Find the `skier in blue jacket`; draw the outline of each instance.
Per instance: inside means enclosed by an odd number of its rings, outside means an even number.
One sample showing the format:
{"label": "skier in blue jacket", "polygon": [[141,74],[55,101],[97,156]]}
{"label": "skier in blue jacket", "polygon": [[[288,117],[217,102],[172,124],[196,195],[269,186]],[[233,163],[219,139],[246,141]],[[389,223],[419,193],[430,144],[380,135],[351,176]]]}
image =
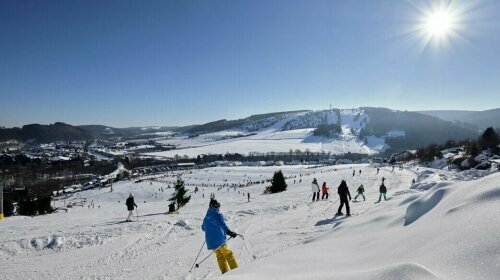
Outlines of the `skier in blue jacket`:
{"label": "skier in blue jacket", "polygon": [[220,269],[223,274],[228,271],[237,268],[238,264],[234,255],[230,248],[225,244],[226,240],[226,234],[232,238],[236,238],[237,234],[231,231],[225,223],[223,214],[219,212],[220,204],[216,199],[211,198],[208,210],[202,225],[202,229],[205,233],[206,242],[208,250],[215,250],[217,261]]}

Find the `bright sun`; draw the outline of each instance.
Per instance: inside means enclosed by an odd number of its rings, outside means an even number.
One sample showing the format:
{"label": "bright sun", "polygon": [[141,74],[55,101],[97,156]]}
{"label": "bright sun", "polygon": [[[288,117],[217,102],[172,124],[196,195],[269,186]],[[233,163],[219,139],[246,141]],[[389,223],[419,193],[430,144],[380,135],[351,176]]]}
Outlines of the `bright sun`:
{"label": "bright sun", "polygon": [[436,11],[426,16],[428,17],[425,20],[425,27],[428,33],[429,32],[431,36],[435,36],[442,37],[447,35],[452,30],[453,26],[453,19],[450,13],[446,11]]}
{"label": "bright sun", "polygon": [[423,12],[421,23],[419,27],[424,37],[427,38],[428,42],[432,41],[437,44],[441,44],[448,41],[457,34],[459,27],[459,19],[460,17],[456,9],[453,9],[453,6],[436,6],[434,7],[430,7],[427,12]]}
{"label": "bright sun", "polygon": [[435,50],[442,49],[446,49],[452,45],[466,41],[465,33],[469,32],[467,25],[475,17],[473,13],[477,8],[477,3],[471,1],[445,0],[429,0],[425,1],[417,1],[411,2],[417,12],[411,21],[412,23],[408,30],[408,34],[415,38],[421,54],[430,47]]}

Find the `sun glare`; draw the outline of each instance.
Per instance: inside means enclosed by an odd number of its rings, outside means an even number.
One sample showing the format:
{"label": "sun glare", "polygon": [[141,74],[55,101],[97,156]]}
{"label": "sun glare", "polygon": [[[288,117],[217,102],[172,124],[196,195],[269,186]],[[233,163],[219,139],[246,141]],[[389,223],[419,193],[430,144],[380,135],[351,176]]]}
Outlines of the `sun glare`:
{"label": "sun glare", "polygon": [[452,30],[453,26],[453,19],[450,13],[446,11],[437,11],[428,15],[425,21],[425,27],[427,31],[432,36],[445,36]]}
{"label": "sun glare", "polygon": [[450,44],[454,43],[462,38],[465,26],[464,27],[465,17],[468,12],[468,6],[461,2],[453,1],[442,1],[424,2],[425,4],[414,6],[419,10],[418,18],[416,18],[416,23],[411,29],[417,36],[421,50],[425,50],[429,46],[438,49],[449,47]]}

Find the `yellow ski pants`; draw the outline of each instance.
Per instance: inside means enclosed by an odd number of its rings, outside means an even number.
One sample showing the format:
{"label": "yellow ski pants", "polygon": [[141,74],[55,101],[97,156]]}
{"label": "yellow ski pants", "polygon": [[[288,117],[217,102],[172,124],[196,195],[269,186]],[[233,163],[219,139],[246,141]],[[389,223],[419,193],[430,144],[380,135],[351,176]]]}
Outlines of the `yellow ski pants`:
{"label": "yellow ski pants", "polygon": [[238,264],[234,255],[227,245],[224,245],[215,250],[215,252],[218,264],[220,269],[223,274],[231,269],[234,269],[238,267]]}

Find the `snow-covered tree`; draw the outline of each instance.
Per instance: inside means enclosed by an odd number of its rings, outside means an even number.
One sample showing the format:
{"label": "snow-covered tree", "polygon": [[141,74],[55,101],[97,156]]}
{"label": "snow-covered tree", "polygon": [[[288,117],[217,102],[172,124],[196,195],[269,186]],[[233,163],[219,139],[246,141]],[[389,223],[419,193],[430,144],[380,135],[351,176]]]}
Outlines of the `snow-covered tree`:
{"label": "snow-covered tree", "polygon": [[275,193],[284,191],[287,189],[287,185],[283,174],[281,170],[275,172],[271,183],[271,189],[270,187],[271,193]]}
{"label": "snow-covered tree", "polygon": [[179,176],[174,187],[175,190],[172,196],[169,200],[176,203],[177,205],[177,210],[184,206],[185,205],[190,201],[191,196],[186,196],[187,190],[186,191],[184,182],[180,176]]}

